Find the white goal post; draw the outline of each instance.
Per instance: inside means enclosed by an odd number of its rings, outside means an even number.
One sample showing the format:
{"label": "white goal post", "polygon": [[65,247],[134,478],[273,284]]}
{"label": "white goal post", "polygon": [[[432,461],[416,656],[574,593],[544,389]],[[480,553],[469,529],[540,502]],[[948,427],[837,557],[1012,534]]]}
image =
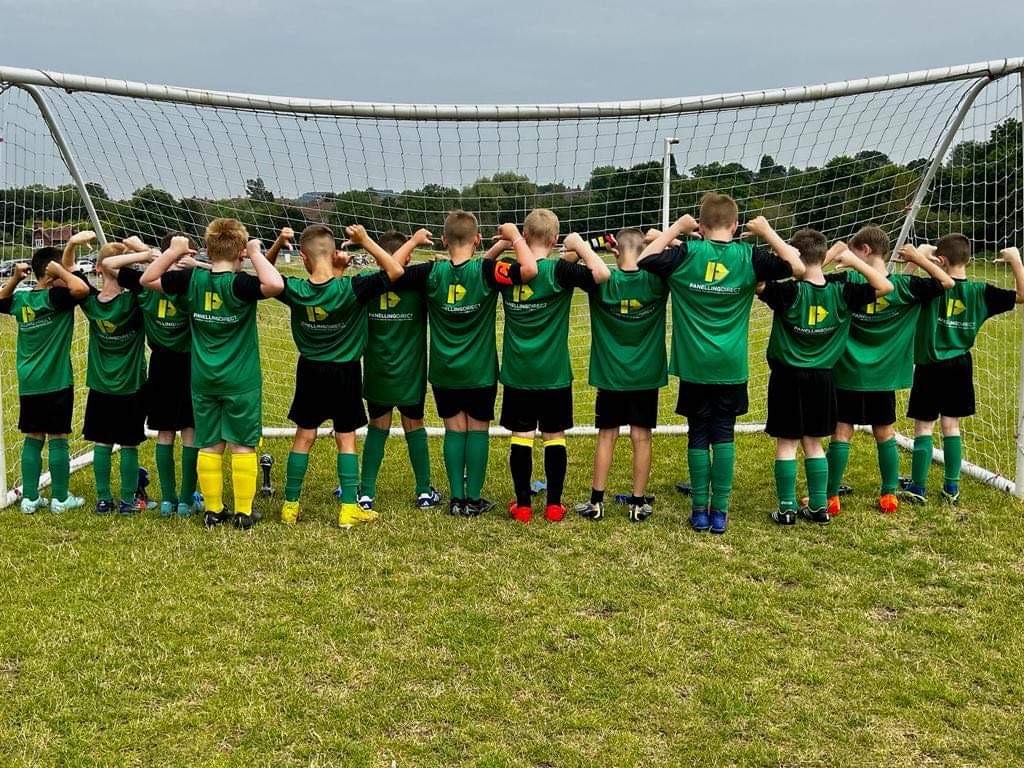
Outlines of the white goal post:
{"label": "white goal post", "polygon": [[[1024,244],[1024,169],[1021,113],[1024,57],[815,85],[690,97],[617,102],[521,105],[391,104],[280,97],[169,86],[0,66],[0,272],[41,244],[60,244],[73,229],[93,228],[102,242],[137,233],[152,243],[169,230],[183,230],[199,239],[209,217],[234,215],[267,242],[282,225],[363,223],[374,233],[439,227],[447,210],[461,206],[478,214],[486,238],[503,217],[521,218],[533,206],[551,207],[560,215],[563,230],[598,236],[625,227],[658,227],[683,212],[693,212],[701,193],[715,189],[735,196],[743,218],[763,213],[783,235],[811,225],[831,239],[845,238],[861,225],[874,222],[888,231],[895,246],[963,230],[975,245],[974,277],[1007,284],[1008,271],[991,259],[1001,247]],[[1024,335],[1019,318],[998,318],[984,327],[976,353],[978,412],[965,429],[966,474],[1024,496]],[[271,301],[260,307],[267,437],[291,435],[287,414],[295,355],[283,309]],[[18,448],[13,325],[0,346],[0,471],[8,502],[16,498]],[[574,301],[571,343],[579,435],[592,433],[593,391],[585,384],[589,330],[585,297]],[[751,411],[738,426],[744,432],[763,428],[768,313],[755,303],[751,329]],[[74,344],[77,432],[84,404],[85,326],[79,321]],[[685,433],[671,385],[661,397],[660,433]],[[88,445],[75,434],[71,445],[76,467],[89,463]],[[898,440],[907,448],[909,426],[903,419]]]}

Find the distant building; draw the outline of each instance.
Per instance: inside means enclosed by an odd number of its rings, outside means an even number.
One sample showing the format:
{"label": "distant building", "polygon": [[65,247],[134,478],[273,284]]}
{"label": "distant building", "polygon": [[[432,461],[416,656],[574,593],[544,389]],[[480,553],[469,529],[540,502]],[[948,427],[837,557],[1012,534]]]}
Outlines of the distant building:
{"label": "distant building", "polygon": [[56,227],[44,227],[34,223],[32,239],[33,241],[33,248],[52,247],[63,247],[74,233],[74,227],[70,225],[64,225]]}

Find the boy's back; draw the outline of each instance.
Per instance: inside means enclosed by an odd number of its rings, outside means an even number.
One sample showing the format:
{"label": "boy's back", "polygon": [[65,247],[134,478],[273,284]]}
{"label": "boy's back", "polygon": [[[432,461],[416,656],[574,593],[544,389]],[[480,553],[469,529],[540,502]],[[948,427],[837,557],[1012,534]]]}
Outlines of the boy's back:
{"label": "boy's back", "polygon": [[929,302],[922,307],[915,339],[915,363],[926,364],[956,359],[970,352],[982,325],[989,317],[1014,309],[1016,300],[1014,291],[1000,288],[984,282],[954,277],[955,284],[940,297]]}
{"label": "boy's back", "polygon": [[109,394],[127,394],[139,392],[145,380],[145,335],[143,331],[142,313],[132,292],[123,292],[108,301],[100,301],[96,293],[91,294],[82,304],[83,312],[89,320],[90,330],[89,337],[86,385],[89,389]]}
{"label": "boy's back", "polygon": [[0,312],[12,315],[18,324],[16,347],[16,367],[20,395],[46,394],[73,386],[73,371],[70,353],[74,329],[74,307],[78,304],[67,288],[55,287],[44,290],[17,290],[8,300],[0,302]]}
{"label": "boy's back", "polygon": [[289,277],[285,279],[285,289],[278,298],[290,308],[291,327],[293,338],[301,354],[311,360],[327,362],[346,362],[360,359],[366,345],[367,331],[366,313],[353,288],[352,278],[346,277],[334,278],[324,283],[315,283],[308,279]]}
{"label": "boy's back", "polygon": [[414,290],[399,290],[393,288],[369,304],[367,336],[368,340],[364,354],[364,389],[367,400],[376,403],[410,404],[422,401],[426,387],[427,355],[427,304],[421,292]]}

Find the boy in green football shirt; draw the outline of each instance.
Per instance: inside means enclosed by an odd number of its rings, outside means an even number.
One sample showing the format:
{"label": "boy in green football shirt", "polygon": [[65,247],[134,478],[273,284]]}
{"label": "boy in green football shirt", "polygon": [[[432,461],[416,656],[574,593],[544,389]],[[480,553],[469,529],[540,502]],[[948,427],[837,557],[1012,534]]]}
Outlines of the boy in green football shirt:
{"label": "boy in green football shirt", "polygon": [[793,525],[796,521],[796,455],[798,446],[803,445],[809,502],[799,510],[802,517],[823,525],[830,521],[826,494],[828,468],[821,440],[836,430],[836,400],[832,369],[845,350],[852,314],[892,291],[893,287],[884,270],[874,269],[845,248],[835,259],[840,266],[855,269],[865,282],[826,280],[822,268],[827,250],[825,236],[815,230],[805,229],[794,234],[791,243],[799,252],[806,269],[799,280],[769,281],[759,291],[759,297],[775,312],[767,352],[769,375],[766,432],[776,439],[775,476],[779,507],[770,514],[778,525]]}
{"label": "boy in green football shirt", "polygon": [[403,275],[403,268],[393,257],[375,243],[361,225],[347,227],[346,234],[352,244],[362,247],[376,259],[382,269],[377,273],[352,277],[340,276],[344,263],[331,229],[322,223],[307,226],[300,236],[300,254],[310,279],[288,277],[284,279],[284,290],[277,298],[290,309],[292,335],[299,352],[295,380],[295,391],[288,417],[298,426],[286,468],[285,500],[281,513],[282,523],[294,524],[300,513],[299,501],[311,449],[316,439],[318,428],[328,419],[332,420],[337,450],[337,474],[341,491],[338,524],[344,528],[376,519],[376,514],[357,505],[358,473],[355,431],[368,423],[363,405],[360,360],[366,345],[367,319],[365,307],[369,302],[387,293],[393,280]]}
{"label": "boy in green football shirt", "polygon": [[[427,378],[427,307],[422,292],[414,290],[396,290],[392,288],[375,302],[368,303],[368,332],[364,360],[363,394],[367,402],[369,425],[364,443],[359,503],[364,509],[372,509],[376,492],[376,480],[383,458],[386,441],[391,427],[393,409],[399,411],[415,482],[415,505],[421,509],[432,509],[441,503],[440,495],[431,484],[428,440],[423,418]],[[433,244],[431,232],[421,228],[408,240],[396,231],[386,232],[379,238],[379,245],[405,267],[416,249]]]}
{"label": "boy in green football shirt", "polygon": [[[736,418],[747,412],[748,344],[750,311],[757,285],[768,280],[802,275],[804,267],[797,253],[779,237],[761,215],[747,223],[747,230],[767,242],[775,254],[733,238],[738,223],[738,207],[728,195],[708,193],[701,200],[699,222],[686,214],[658,236],[642,252],[639,266],[666,279],[672,302],[672,333],[669,372],[679,377],[679,391],[676,412],[686,417],[689,425],[687,460],[692,487],[690,525],[696,531],[726,532],[735,461],[734,431]],[[673,241],[698,232],[701,239],[686,239],[670,248]]]}
{"label": "boy in green football shirt", "polygon": [[[258,468],[255,447],[261,438],[262,384],[256,306],[257,301],[279,295],[284,287],[282,276],[265,258],[258,240],[249,240],[245,227],[237,219],[213,219],[206,229],[206,247],[213,269],[186,269],[171,272],[172,265],[190,252],[188,237],[173,237],[170,248],[147,267],[140,281],[146,288],[182,299],[189,314],[191,327],[192,397],[198,449],[197,472],[206,510],[203,523],[210,528],[232,519],[236,527],[248,530],[256,520],[251,510],[256,491]],[[230,446],[235,514],[225,513],[223,499],[223,454],[226,446]],[[246,256],[251,260],[256,276],[239,271]]]}
{"label": "boy in green football shirt", "polygon": [[[142,392],[145,376],[144,330],[141,311],[134,294],[142,290],[140,285],[132,291],[123,290],[117,282],[117,273],[106,264],[107,259],[125,254],[130,248],[124,243],[112,242],[101,248],[96,266],[104,282],[99,292],[94,289],[80,307],[89,322],[89,337],[86,382],[88,393],[83,432],[85,439],[94,443],[93,471],[97,495],[96,514],[108,514],[116,510],[124,516],[145,509],[145,501],[135,499],[139,478],[138,446],[145,440],[145,409]],[[120,495],[115,508],[111,484],[112,458],[114,445],[120,445]],[[139,247],[142,241],[132,240],[132,247]]]}
{"label": "boy in green football shirt", "polygon": [[518,282],[521,265],[473,257],[481,241],[476,217],[471,213],[457,209],[447,215],[444,226],[443,243],[449,254],[448,259],[412,265],[395,285],[395,290],[415,289],[425,295],[430,326],[428,380],[432,386],[438,414],[444,421],[445,432],[443,452],[450,492],[449,510],[452,515],[477,516],[493,507],[493,503],[481,497],[489,456],[489,426],[494,417],[498,370],[495,323],[498,288]]}
{"label": "boy in green football shirt", "polygon": [[[895,513],[898,507],[899,454],[895,439],[896,390],[910,387],[913,374],[913,339],[920,308],[953,285],[953,281],[940,267],[911,247],[905,246],[900,255],[920,267],[929,275],[925,278],[895,273],[888,275],[894,290],[864,307],[854,311],[846,347],[834,370],[838,422],[828,446],[828,510],[831,517],[839,514],[841,508],[839,492],[849,457],[852,434],[856,424],[870,425],[875,439],[881,482],[877,508],[884,513]],[[887,234],[877,226],[866,226],[857,231],[849,241],[849,250],[877,271],[886,272],[891,246]],[[863,281],[858,272],[847,271],[830,275],[830,279]],[[837,243],[827,253],[825,263],[846,249],[846,243]]]}
{"label": "boy in green football shirt", "polygon": [[[134,293],[142,314],[144,331],[150,350],[149,369],[144,387],[147,425],[157,433],[155,455],[161,494],[160,515],[166,517],[176,514],[183,518],[202,511],[201,495],[196,492],[198,451],[194,443],[194,424],[191,393],[191,334],[187,309],[182,299],[141,289],[141,271],[129,267],[150,262],[163,251],[169,249],[172,237],[184,234],[170,231],[162,240],[160,250],[153,251],[136,237],[123,241],[130,251],[103,259],[107,270],[116,274],[119,286]],[[181,484],[178,492],[174,452],[174,444],[179,431],[181,435]],[[186,256],[173,266],[172,270],[195,267],[209,269],[209,265]],[[190,240],[190,249],[196,249]]]}
{"label": "boy in green football shirt", "polygon": [[645,496],[651,468],[652,432],[657,422],[659,389],[667,384],[665,325],[668,290],[664,281],[653,273],[640,270],[636,263],[644,245],[644,236],[638,229],[623,229],[615,237],[618,269],[611,270],[610,279],[602,284],[582,288],[589,293],[591,340],[588,383],[598,389],[595,408],[595,422],[598,432],[590,502],[577,505],[576,512],[595,521],[604,516],[604,493],[620,427],[629,426],[633,452],[632,493],[628,501],[628,514],[631,521],[642,522],[654,511]]}
{"label": "boy in green football shirt", "polygon": [[500,424],[512,433],[509,463],[516,498],[508,505],[511,518],[525,524],[532,519],[531,480],[535,433],[542,433],[546,487],[545,519],[551,522],[563,521],[566,511],[561,499],[567,470],[565,431],[573,426],[572,374],[568,346],[569,317],[573,292],[575,287],[593,287],[608,280],[611,271],[577,233],[566,236],[565,249],[583,260],[584,264],[548,258],[559,236],[559,219],[549,209],[534,209],[525,219],[522,236],[514,223],[500,225],[501,240],[488,253],[493,256],[504,246],[516,250],[522,284],[501,287],[505,319],[500,380],[504,386]]}
{"label": "boy in green football shirt", "polygon": [[[43,446],[49,439],[49,465],[52,489],[51,510],[57,513],[83,506],[84,500],[69,493],[70,458],[68,444],[74,400],[71,348],[74,329],[74,308],[89,295],[89,284],[62,266],[60,249],[46,246],[35,251],[29,264],[17,263],[11,276],[0,288],[0,312],[14,317],[17,323],[16,364],[20,406],[18,428],[24,435],[21,454],[22,491],[21,512],[31,514],[48,504],[39,494]],[[32,290],[17,290],[18,285],[27,277],[30,269],[38,281]],[[92,232],[80,232],[71,238],[82,245],[96,237]]]}
{"label": "boy in green football shirt", "polygon": [[971,258],[971,243],[963,234],[949,234],[937,241],[934,253],[940,264],[953,280],[955,284],[942,295],[922,308],[915,341],[915,367],[907,415],[915,420],[915,435],[912,459],[912,479],[899,495],[912,504],[926,504],[926,482],[933,451],[933,433],[935,422],[940,419],[943,438],[944,472],[943,501],[952,504],[959,503],[962,454],[960,419],[975,414],[975,398],[971,350],[983,323],[992,316],[1008,311],[1024,301],[1024,268],[1018,248],[1000,250],[999,260],[1009,265],[1014,274],[1015,290],[1002,289],[988,283],[968,279],[966,270]]}

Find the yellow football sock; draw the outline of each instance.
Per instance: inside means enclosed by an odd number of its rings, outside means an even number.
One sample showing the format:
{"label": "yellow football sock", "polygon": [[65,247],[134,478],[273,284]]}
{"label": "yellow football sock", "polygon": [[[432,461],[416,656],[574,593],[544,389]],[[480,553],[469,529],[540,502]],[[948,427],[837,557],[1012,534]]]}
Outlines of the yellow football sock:
{"label": "yellow football sock", "polygon": [[256,494],[258,469],[258,462],[256,453],[233,453],[232,458],[232,465],[233,485],[235,504],[235,513],[250,515],[252,511],[253,501]]}
{"label": "yellow football sock", "polygon": [[222,454],[208,452],[200,450],[197,459],[197,473],[200,489],[205,501],[205,509],[212,513],[223,513],[223,475]]}

